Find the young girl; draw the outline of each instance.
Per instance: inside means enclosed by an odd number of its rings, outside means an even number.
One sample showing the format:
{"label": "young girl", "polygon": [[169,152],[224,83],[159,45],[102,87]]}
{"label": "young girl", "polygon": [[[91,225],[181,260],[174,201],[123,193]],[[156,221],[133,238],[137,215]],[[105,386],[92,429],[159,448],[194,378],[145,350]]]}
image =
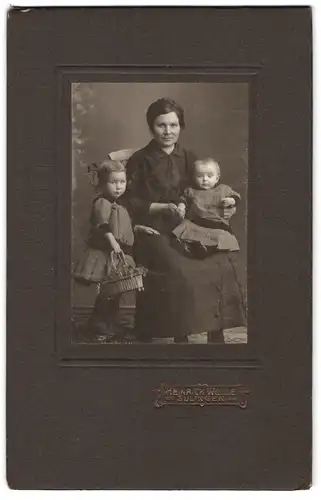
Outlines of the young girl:
{"label": "young girl", "polygon": [[219,183],[220,177],[220,168],[217,162],[210,158],[195,161],[193,173],[193,186],[186,189],[177,208],[179,214],[183,220],[173,231],[176,244],[181,245],[190,256],[196,258],[204,258],[210,254],[216,255],[217,273],[217,297],[213,298],[217,302],[215,307],[219,328],[213,332],[209,332],[208,337],[209,342],[223,341],[223,329],[245,325],[245,310],[243,293],[238,276],[237,267],[238,253],[240,249],[238,242],[231,229],[229,220],[224,218],[224,209],[228,207],[234,207],[240,199],[240,195],[229,186]]}
{"label": "young girl", "polygon": [[[122,196],[125,192],[127,183],[125,166],[120,162],[109,160],[98,166],[94,165],[88,169],[95,174],[96,183],[100,194],[94,199],[90,220],[91,228],[88,240],[88,247],[83,260],[77,264],[74,276],[76,280],[86,284],[94,283],[98,284],[107,279],[112,271],[111,253],[122,255],[131,267],[135,267],[132,255],[132,249],[134,238],[131,221],[124,203],[124,197]],[[89,328],[93,335],[105,341],[112,341],[115,337],[115,327],[119,310],[119,295],[107,297],[101,292],[97,295],[93,313],[89,321]]]}

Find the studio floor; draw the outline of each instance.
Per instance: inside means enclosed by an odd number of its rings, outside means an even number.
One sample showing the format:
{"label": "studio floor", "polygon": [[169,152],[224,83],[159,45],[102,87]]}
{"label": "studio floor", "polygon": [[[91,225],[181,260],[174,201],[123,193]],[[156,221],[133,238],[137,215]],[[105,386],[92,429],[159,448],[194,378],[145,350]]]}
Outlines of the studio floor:
{"label": "studio floor", "polygon": [[[78,308],[73,311],[73,343],[91,343],[93,342],[86,326],[92,310],[88,308]],[[125,339],[120,335],[119,339],[115,340],[114,343],[136,343],[134,336],[134,307],[125,307],[121,309],[120,320],[122,330],[126,332]],[[225,344],[247,344],[247,328],[242,326],[224,331],[224,340]],[[191,344],[207,344],[207,332],[197,334],[189,335],[188,340]],[[171,337],[166,338],[158,338],[152,339],[152,343],[157,344],[167,344],[174,343],[174,339]],[[104,344],[106,340],[102,339],[95,339],[94,342]]]}

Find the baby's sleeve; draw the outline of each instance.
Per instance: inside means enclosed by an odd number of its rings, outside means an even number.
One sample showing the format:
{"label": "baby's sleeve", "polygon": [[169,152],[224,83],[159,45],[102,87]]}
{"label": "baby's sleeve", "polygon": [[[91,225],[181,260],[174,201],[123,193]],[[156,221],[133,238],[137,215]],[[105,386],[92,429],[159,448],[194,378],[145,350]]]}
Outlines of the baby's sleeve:
{"label": "baby's sleeve", "polygon": [[234,198],[234,199],[236,203],[241,200],[241,197],[239,193],[233,190],[230,186],[226,185],[222,185],[223,191],[223,197],[229,197]]}
{"label": "baby's sleeve", "polygon": [[111,232],[110,229],[109,223],[111,212],[111,203],[104,198],[99,198],[94,202],[92,216],[92,220],[93,226],[102,231],[107,232]]}

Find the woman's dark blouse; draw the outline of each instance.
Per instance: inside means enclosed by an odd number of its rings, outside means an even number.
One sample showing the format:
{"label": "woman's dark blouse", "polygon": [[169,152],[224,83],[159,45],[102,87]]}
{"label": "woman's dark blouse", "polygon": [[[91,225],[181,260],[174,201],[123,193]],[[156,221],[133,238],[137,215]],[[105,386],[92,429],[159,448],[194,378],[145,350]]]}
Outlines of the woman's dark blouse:
{"label": "woman's dark blouse", "polygon": [[127,164],[127,176],[128,180],[127,195],[130,210],[135,224],[142,224],[150,226],[162,231],[164,224],[160,217],[156,217],[149,214],[149,208],[152,203],[179,203],[181,195],[186,187],[190,186],[190,180],[192,168],[194,163],[197,158],[195,154],[183,148],[177,143],[173,151],[169,155],[162,151],[153,139],[148,145],[135,153],[129,160]]}

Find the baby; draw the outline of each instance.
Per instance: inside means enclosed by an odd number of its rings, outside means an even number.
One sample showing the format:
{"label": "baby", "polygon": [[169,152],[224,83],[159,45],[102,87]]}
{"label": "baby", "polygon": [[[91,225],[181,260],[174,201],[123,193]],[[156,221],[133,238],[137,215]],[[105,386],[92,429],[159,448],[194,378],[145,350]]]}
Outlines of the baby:
{"label": "baby", "polygon": [[173,233],[178,241],[184,243],[185,250],[200,255],[204,256],[212,250],[239,251],[239,247],[238,243],[230,228],[229,219],[224,218],[224,209],[234,207],[240,198],[239,194],[233,190],[230,186],[219,183],[220,177],[220,168],[217,162],[209,157],[204,159],[196,161],[194,165],[193,176],[193,187],[186,188],[177,209],[177,211],[183,220],[173,231]]}

